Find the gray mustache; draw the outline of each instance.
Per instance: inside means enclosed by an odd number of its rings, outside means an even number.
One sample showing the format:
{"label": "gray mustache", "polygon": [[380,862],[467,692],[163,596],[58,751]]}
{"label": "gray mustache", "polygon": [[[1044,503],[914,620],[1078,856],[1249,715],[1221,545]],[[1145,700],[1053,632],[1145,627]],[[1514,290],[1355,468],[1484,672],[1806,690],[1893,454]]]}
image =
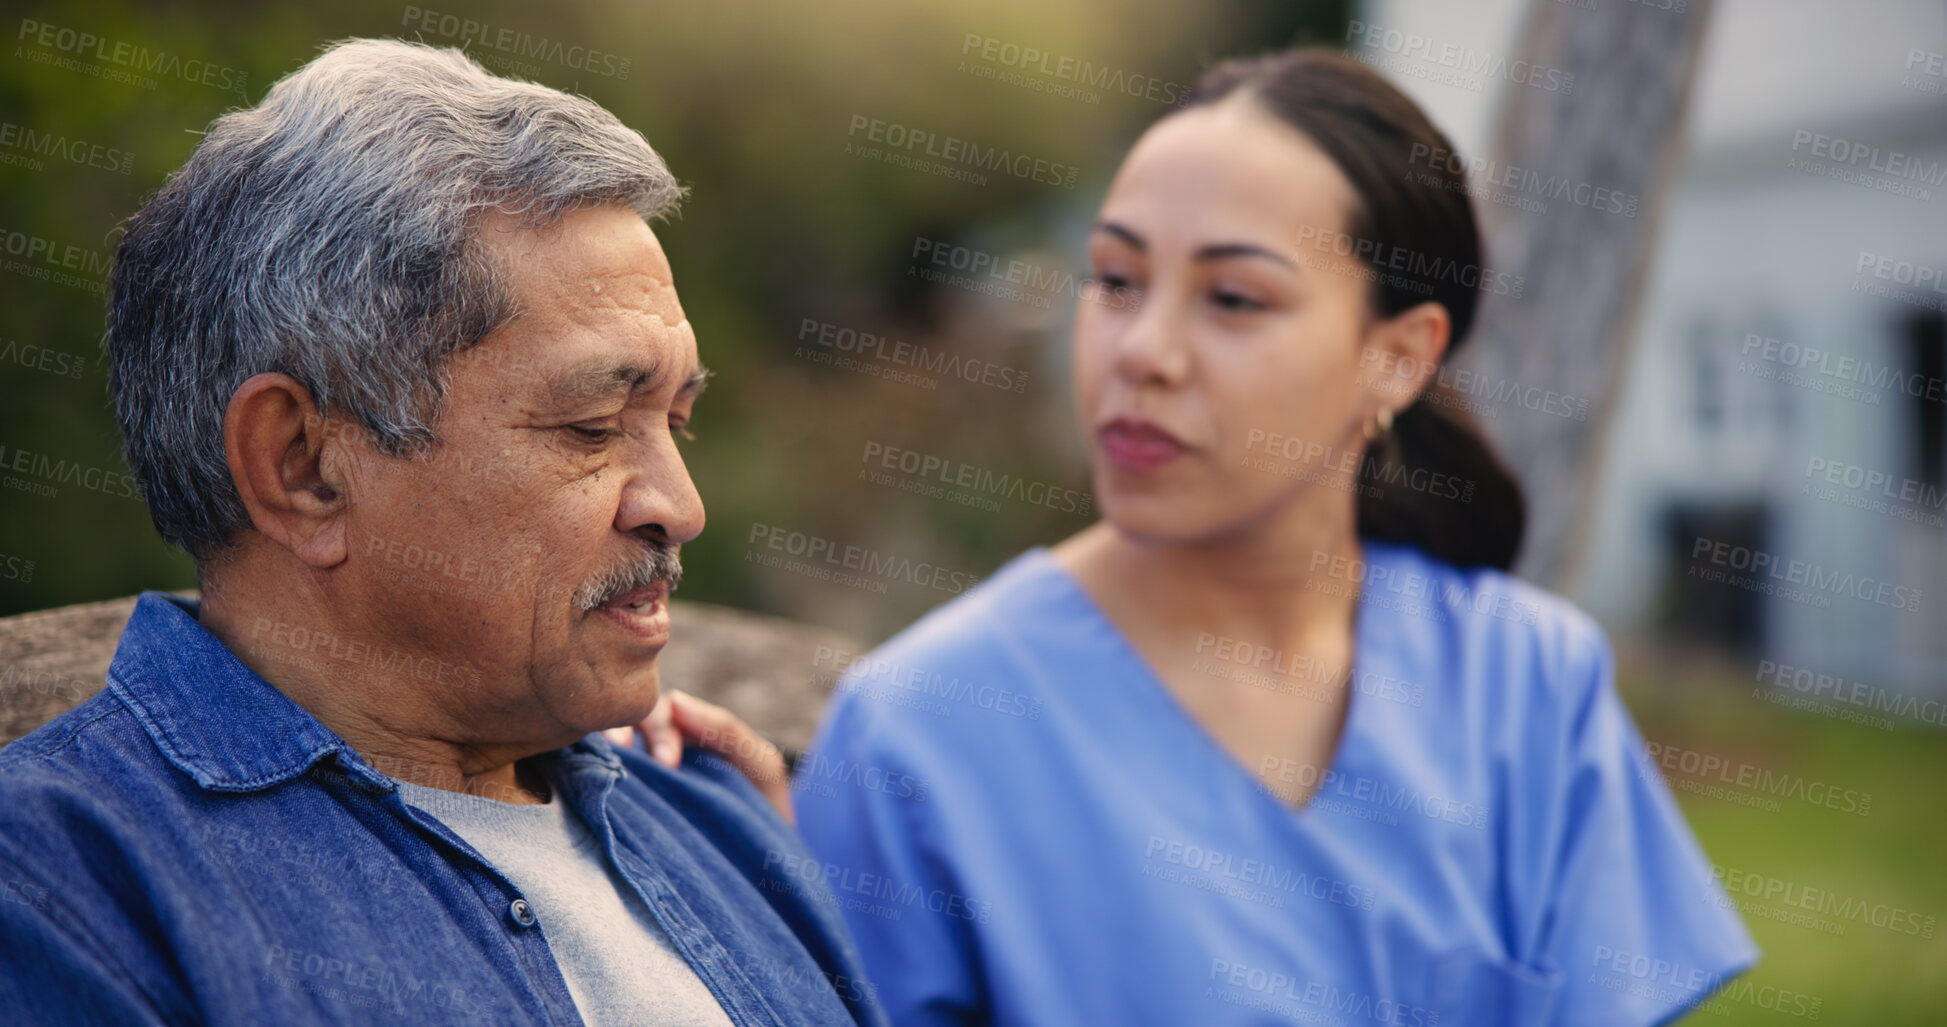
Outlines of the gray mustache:
{"label": "gray mustache", "polygon": [[602,605],[619,595],[646,586],[665,582],[672,593],[678,587],[682,574],[680,557],[675,546],[652,543],[651,548],[627,563],[606,569],[579,588],[572,600],[579,610],[586,612]]}

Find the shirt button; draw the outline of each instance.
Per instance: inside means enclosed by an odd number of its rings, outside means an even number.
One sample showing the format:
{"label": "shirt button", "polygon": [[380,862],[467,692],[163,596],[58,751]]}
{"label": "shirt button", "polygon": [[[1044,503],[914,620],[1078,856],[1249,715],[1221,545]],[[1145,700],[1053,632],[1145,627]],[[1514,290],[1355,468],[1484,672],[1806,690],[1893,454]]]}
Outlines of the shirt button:
{"label": "shirt button", "polygon": [[509,915],[516,924],[523,928],[535,926],[537,920],[525,898],[517,898],[510,904]]}

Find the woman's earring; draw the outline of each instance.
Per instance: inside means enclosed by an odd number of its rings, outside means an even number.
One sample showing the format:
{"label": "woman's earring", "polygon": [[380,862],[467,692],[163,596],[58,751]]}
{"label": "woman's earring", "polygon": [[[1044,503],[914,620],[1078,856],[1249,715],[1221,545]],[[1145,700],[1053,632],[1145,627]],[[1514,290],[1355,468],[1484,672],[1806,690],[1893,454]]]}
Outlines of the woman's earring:
{"label": "woman's earring", "polygon": [[1374,441],[1391,431],[1393,424],[1393,411],[1388,408],[1382,408],[1371,422],[1365,426],[1364,434],[1367,441]]}

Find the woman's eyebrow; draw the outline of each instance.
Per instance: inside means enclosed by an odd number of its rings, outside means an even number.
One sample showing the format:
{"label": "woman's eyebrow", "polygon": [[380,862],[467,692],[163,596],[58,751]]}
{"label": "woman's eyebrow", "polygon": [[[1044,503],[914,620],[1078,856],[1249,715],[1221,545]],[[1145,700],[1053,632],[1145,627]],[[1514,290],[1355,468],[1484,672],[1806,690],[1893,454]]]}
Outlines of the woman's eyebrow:
{"label": "woman's eyebrow", "polygon": [[1200,247],[1193,255],[1193,260],[1202,261],[1240,257],[1253,257],[1271,260],[1288,267],[1296,266],[1286,257],[1262,246],[1246,243],[1218,243]]}
{"label": "woman's eyebrow", "polygon": [[[1252,257],[1271,260],[1287,267],[1296,267],[1290,259],[1272,250],[1252,243],[1236,242],[1205,244],[1193,253],[1192,260],[1206,261],[1242,257]],[[1141,252],[1147,252],[1147,245],[1142,236],[1126,226],[1109,220],[1096,223],[1096,230],[1116,237]]]}
{"label": "woman's eyebrow", "polygon": [[1095,229],[1117,237],[1139,251],[1146,251],[1147,247],[1145,240],[1138,234],[1131,229],[1112,221],[1100,221],[1095,225]]}

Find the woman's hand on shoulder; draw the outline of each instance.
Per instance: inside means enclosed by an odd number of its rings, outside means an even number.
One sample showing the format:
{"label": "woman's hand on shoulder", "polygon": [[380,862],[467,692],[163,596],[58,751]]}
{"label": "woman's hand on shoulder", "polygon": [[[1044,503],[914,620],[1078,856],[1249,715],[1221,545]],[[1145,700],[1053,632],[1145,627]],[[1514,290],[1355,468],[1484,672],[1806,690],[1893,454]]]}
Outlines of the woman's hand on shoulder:
{"label": "woman's hand on shoulder", "polygon": [[609,729],[603,735],[620,748],[632,744],[634,732],[642,733],[645,749],[654,760],[673,769],[680,764],[685,745],[693,745],[723,758],[749,780],[787,823],[796,824],[789,790],[789,778],[781,750],[728,710],[676,689],[665,690],[647,718],[634,726]]}

